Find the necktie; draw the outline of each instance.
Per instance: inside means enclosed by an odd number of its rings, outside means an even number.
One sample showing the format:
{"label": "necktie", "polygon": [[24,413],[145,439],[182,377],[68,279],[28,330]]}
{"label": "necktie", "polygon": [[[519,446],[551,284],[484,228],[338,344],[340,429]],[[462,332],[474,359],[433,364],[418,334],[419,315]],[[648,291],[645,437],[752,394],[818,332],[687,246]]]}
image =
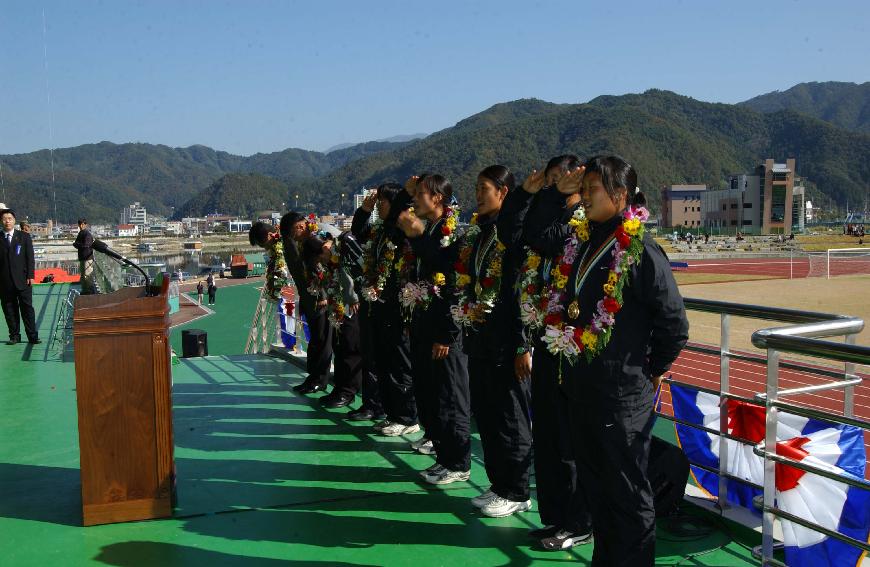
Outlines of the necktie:
{"label": "necktie", "polygon": [[12,233],[6,233],[7,245],[9,247],[11,247]]}

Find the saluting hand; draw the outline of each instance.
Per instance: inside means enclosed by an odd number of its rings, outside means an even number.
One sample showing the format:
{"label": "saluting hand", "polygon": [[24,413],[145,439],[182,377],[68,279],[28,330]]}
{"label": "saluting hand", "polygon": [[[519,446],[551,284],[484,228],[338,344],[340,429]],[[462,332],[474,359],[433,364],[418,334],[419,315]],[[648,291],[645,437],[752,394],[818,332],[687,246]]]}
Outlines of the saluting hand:
{"label": "saluting hand", "polygon": [[535,194],[543,188],[545,183],[545,171],[532,170],[534,171],[527,177],[522,186],[526,193]]}
{"label": "saluting hand", "polygon": [[360,304],[358,302],[351,305],[350,308],[351,313],[354,315],[358,314]]}
{"label": "saluting hand", "polygon": [[583,176],[585,171],[585,166],[581,166],[569,172],[557,181],[557,189],[560,193],[568,195],[572,194],[579,193],[581,189]]}
{"label": "saluting hand", "polygon": [[405,182],[404,187],[407,193],[412,197],[414,197],[416,192],[416,187],[419,182],[420,177],[416,175],[412,176]]}
{"label": "saluting hand", "polygon": [[366,195],[360,207],[365,211],[370,213],[374,210],[377,198],[377,194],[376,190],[370,190]]}
{"label": "saluting hand", "polygon": [[422,236],[425,230],[425,226],[422,220],[415,216],[411,215],[409,211],[405,210],[400,213],[396,222],[397,227],[409,238],[416,238]]}

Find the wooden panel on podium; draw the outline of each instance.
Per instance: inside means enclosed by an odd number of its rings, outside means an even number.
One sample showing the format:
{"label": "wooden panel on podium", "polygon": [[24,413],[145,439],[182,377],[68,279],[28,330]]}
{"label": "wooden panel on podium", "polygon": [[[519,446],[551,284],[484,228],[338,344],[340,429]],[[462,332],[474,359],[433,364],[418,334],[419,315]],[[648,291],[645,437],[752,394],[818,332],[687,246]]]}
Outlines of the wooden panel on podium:
{"label": "wooden panel on podium", "polygon": [[125,288],[109,294],[79,296],[76,300],[73,325],[84,526],[171,516],[174,499],[174,472],[171,403],[171,364],[168,338],[169,308],[166,296],[146,297],[143,288]]}

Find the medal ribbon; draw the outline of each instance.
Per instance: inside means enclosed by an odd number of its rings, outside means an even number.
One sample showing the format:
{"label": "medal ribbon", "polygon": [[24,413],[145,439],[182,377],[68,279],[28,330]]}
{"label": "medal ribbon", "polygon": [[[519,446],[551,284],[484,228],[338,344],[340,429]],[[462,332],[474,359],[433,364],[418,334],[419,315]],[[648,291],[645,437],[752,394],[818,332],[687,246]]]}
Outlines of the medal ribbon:
{"label": "medal ribbon", "polygon": [[582,263],[586,256],[585,253],[580,268],[575,279],[575,297],[578,297],[580,291],[592,269],[599,261],[603,256],[607,252],[614,246],[616,241],[615,236],[611,236],[608,240],[604,242],[594,254],[591,260],[587,263]]}

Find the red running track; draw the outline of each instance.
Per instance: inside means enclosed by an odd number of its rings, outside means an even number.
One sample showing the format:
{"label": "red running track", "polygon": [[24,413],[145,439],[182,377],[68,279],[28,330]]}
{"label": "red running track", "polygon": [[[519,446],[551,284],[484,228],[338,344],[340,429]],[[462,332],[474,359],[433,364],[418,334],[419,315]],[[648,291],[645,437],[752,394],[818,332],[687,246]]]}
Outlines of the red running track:
{"label": "red running track", "polygon": [[[810,261],[805,257],[797,257],[793,259],[788,257],[778,257],[756,258],[730,258],[695,260],[687,260],[688,271],[694,273],[707,273],[737,275],[765,276],[771,278],[804,278],[808,276],[810,269]],[[870,255],[848,259],[834,257],[831,261],[831,276],[870,274]],[[824,277],[826,269],[825,265],[819,275]]]}
{"label": "red running track", "polygon": [[[720,391],[720,365],[719,356],[684,350],[671,369],[672,378],[676,381]],[[766,366],[762,364],[731,359],[730,364],[729,382],[731,392],[738,395],[751,398],[756,394],[764,392],[766,379]],[[784,400],[794,404],[807,406],[842,415],[844,406],[844,392],[838,389],[814,393],[791,396]],[[828,382],[832,379],[812,373],[807,365],[808,371],[791,370],[780,368],[779,375],[779,389],[800,387]],[[870,422],[870,376],[861,374],[865,380],[854,388],[854,417]],[[674,415],[669,392],[666,387],[662,394],[662,410],[665,414]],[[865,431],[865,449],[870,456],[870,432]],[[870,468],[865,475],[870,480]]]}

